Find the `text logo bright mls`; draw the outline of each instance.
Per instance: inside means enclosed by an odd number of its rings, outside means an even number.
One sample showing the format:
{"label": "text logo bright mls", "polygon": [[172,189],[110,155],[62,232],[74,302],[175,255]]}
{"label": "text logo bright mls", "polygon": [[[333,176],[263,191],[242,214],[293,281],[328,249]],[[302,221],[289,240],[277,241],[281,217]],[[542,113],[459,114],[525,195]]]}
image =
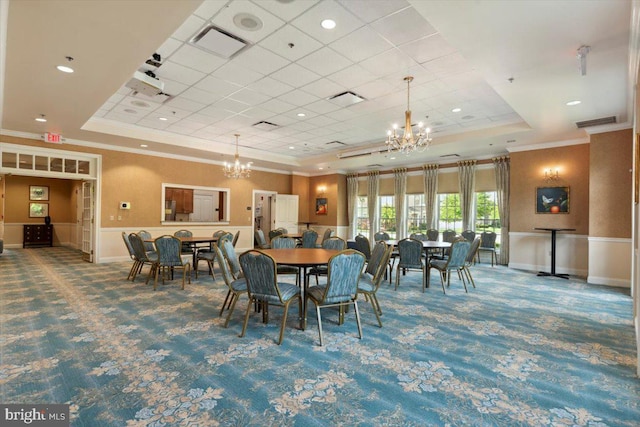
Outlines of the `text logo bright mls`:
{"label": "text logo bright mls", "polygon": [[45,427],[69,427],[69,405],[65,404],[37,405],[5,404],[0,404],[0,425],[9,427],[16,426],[23,426],[28,425]]}

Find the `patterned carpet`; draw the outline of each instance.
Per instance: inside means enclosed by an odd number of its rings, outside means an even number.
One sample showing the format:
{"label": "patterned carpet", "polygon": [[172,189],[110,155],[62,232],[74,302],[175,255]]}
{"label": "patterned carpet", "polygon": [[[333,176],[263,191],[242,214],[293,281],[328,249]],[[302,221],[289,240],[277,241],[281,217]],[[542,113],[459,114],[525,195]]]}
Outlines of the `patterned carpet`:
{"label": "patterned carpet", "polygon": [[635,343],[632,322],[632,302],[626,290],[588,285],[579,279],[538,278],[534,274],[481,264],[473,268],[477,287],[467,294],[455,276],[445,297],[436,272],[432,272],[432,287],[420,293],[420,272],[411,272],[402,278],[398,292],[385,283],[379,291],[384,328],[379,329],[370,305],[360,300],[364,337],[359,341],[353,312],[347,313],[345,325],[337,326],[337,312],[324,311],[325,347],[319,347],[316,319],[310,316],[307,331],[297,330],[296,307],[291,310],[282,346],[276,344],[282,310],[275,307],[266,326],[257,313],[251,316],[245,338],[238,338],[247,298],[241,298],[227,330],[217,315],[227,290],[219,278],[215,283],[205,272],[182,292],[178,280],[168,282],[155,292],[139,277],[135,283],[125,280],[131,263],[85,264],[78,252],[63,248],[8,249],[0,258],[0,403],[70,403],[73,426],[442,426],[476,425],[481,426],[640,426],[640,380],[635,377]]}

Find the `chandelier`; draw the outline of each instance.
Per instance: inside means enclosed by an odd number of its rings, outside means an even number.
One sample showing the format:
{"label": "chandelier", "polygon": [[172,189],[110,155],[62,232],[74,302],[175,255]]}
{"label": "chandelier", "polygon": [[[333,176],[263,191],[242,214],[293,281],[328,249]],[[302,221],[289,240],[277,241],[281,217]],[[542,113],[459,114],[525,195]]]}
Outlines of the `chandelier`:
{"label": "chandelier", "polygon": [[239,178],[249,178],[251,171],[251,162],[249,162],[245,165],[241,164],[239,159],[238,148],[238,140],[239,134],[234,134],[236,138],[236,144],[235,159],[234,163],[230,164],[226,162],[224,164],[223,170],[225,177],[230,178],[238,179]]}
{"label": "chandelier", "polygon": [[430,136],[430,128],[423,128],[423,123],[419,121],[416,135],[412,128],[411,120],[410,99],[410,91],[409,86],[414,77],[408,76],[403,79],[407,82],[407,109],[405,112],[405,124],[404,133],[401,137],[397,132],[398,128],[397,124],[393,124],[393,130],[388,130],[386,144],[389,151],[398,151],[404,154],[409,154],[417,149],[424,151],[430,147],[432,139]]}

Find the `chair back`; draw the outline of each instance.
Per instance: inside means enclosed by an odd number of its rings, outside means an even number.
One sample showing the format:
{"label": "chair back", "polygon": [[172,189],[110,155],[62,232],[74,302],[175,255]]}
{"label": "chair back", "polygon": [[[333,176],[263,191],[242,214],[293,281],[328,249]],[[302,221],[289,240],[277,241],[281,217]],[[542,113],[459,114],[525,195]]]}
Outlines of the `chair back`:
{"label": "chair back", "polygon": [[332,229],[331,228],[327,228],[324,232],[323,235],[322,240],[321,244],[322,243],[331,237],[332,233]]}
{"label": "chair back", "polygon": [[[179,230],[174,233],[175,238],[176,237],[193,237],[193,233],[191,231],[182,229],[184,230]],[[182,252],[185,253],[192,253],[193,249],[189,243],[182,243]]]}
{"label": "chair back", "polygon": [[421,241],[414,239],[409,238],[398,241],[398,247],[399,259],[398,268],[423,268],[422,257],[423,246]]}
{"label": "chair back", "polygon": [[217,238],[218,238],[227,232],[223,230],[218,230],[213,233],[212,237]]}
{"label": "chair back", "polygon": [[374,246],[370,259],[366,267],[366,273],[368,273],[373,277],[377,272],[388,245],[382,241],[378,241]]}
{"label": "chair back", "polygon": [[328,304],[349,301],[355,298],[357,291],[358,283],[362,269],[366,260],[363,254],[355,250],[346,250],[332,256],[329,260],[328,265],[328,272],[327,283],[322,301]]}
{"label": "chair back", "polygon": [[480,236],[476,236],[471,243],[465,262],[468,266],[472,264],[479,249],[481,241],[481,237]]}
{"label": "chair back", "polygon": [[[393,246],[387,245],[383,242],[378,242],[374,247],[372,254],[372,259],[367,265],[366,272],[372,274],[372,281],[374,293],[376,291],[383,279],[390,259],[393,251]],[[374,257],[378,258],[377,267],[374,271],[374,273],[370,273],[369,266],[373,261]],[[376,251],[381,252],[381,254],[376,254]]]}
{"label": "chair back", "polygon": [[181,257],[182,249],[182,243],[178,237],[167,235],[163,235],[154,240],[158,255],[158,261],[161,266],[183,266],[183,261]]}
{"label": "chair back", "polygon": [[374,238],[375,242],[378,242],[384,240],[389,240],[390,238],[389,234],[385,232],[381,231],[380,231],[376,233],[375,232]]}
{"label": "chair back", "polygon": [[222,252],[229,265],[229,267],[235,280],[242,276],[242,271],[238,259],[236,255],[235,249],[232,244],[229,240],[224,240],[218,245]]}
{"label": "chair back", "polygon": [[145,243],[140,235],[135,233],[131,233],[128,237],[130,243],[134,251],[135,257],[141,262],[149,262],[151,261],[148,256],[148,253],[145,246]]}
{"label": "chair back", "polygon": [[286,228],[282,227],[278,227],[277,230],[278,230],[282,233],[280,234],[288,234],[288,230]]}
{"label": "chair back", "polygon": [[412,233],[409,237],[413,239],[421,241],[425,241],[429,240],[427,235],[422,233]]}
{"label": "chair back", "polygon": [[231,272],[228,264],[219,246],[215,245],[213,249],[215,256],[217,262],[219,266],[222,273],[223,279],[226,285],[230,288],[234,278]]}
{"label": "chair back", "polygon": [[245,278],[247,282],[247,286],[250,296],[259,300],[278,303],[283,303],[282,297],[277,282],[277,273],[275,260],[269,255],[257,250],[250,250],[240,255],[239,260]]}
{"label": "chair back", "polygon": [[218,242],[223,241],[232,241],[233,237],[233,234],[229,232],[223,232],[218,238]]}
{"label": "chair back", "polygon": [[154,243],[150,241],[152,238],[152,234],[144,230],[142,230],[137,233],[141,238],[143,242],[145,249],[147,252],[151,252],[155,251]]}
{"label": "chair back", "polygon": [[235,247],[237,243],[240,234],[240,230],[238,230],[234,236],[232,241],[232,245]]}
{"label": "chair back", "polygon": [[456,236],[456,232],[453,230],[446,230],[442,232],[443,236],[443,241],[452,243]]}
{"label": "chair back", "polygon": [[269,238],[270,241],[274,239],[274,238],[283,234],[284,234],[281,229],[273,229],[275,230],[270,230],[268,234]]}
{"label": "chair back", "polygon": [[305,230],[302,234],[302,247],[305,248],[315,248],[318,237],[317,231],[310,229],[309,230]]}
{"label": "chair back", "polygon": [[497,236],[495,232],[490,231],[486,231],[481,234],[481,242],[480,247],[482,248],[495,249],[495,245],[496,239]]}
{"label": "chair back", "polygon": [[448,260],[446,266],[446,270],[451,270],[458,269],[462,268],[465,264],[470,247],[471,243],[465,240],[459,240],[452,243]]}
{"label": "chair back", "polygon": [[259,229],[255,230],[254,235],[256,242],[260,248],[264,248],[268,247],[263,230],[262,229]]}
{"label": "chair back", "polygon": [[461,234],[467,241],[471,242],[475,239],[476,235],[475,231],[471,230],[464,230]]}
{"label": "chair back", "polygon": [[339,237],[335,236],[325,239],[322,243],[322,248],[324,249],[341,250],[341,251],[346,249],[347,248],[347,244],[345,240]]}
{"label": "chair back", "polygon": [[356,249],[360,252],[364,254],[366,260],[368,261],[371,257],[371,248],[369,240],[367,237],[361,234],[358,234],[355,238]]}
{"label": "chair back", "polygon": [[135,253],[127,234],[123,230],[122,235],[122,237],[127,248],[131,259],[135,260],[136,258]]}
{"label": "chair back", "polygon": [[436,229],[428,229],[426,232],[427,236],[429,241],[438,241],[439,237],[439,231]]}
{"label": "chair back", "polygon": [[276,236],[271,242],[271,248],[276,249],[291,249],[295,248],[297,243],[295,239],[290,237]]}

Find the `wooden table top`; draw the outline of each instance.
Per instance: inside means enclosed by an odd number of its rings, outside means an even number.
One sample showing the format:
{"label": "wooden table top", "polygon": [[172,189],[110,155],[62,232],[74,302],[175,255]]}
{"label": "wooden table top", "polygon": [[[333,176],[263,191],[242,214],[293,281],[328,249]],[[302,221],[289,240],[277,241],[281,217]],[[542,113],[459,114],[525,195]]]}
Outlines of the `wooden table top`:
{"label": "wooden table top", "polygon": [[339,250],[331,250],[319,248],[296,248],[292,249],[262,249],[261,251],[273,257],[276,263],[297,266],[314,266],[328,264],[329,259],[334,255],[340,252]]}
{"label": "wooden table top", "polygon": [[[436,241],[422,241],[423,247],[423,248],[427,249],[432,248],[448,248],[451,246],[451,242]],[[398,240],[394,239],[390,240],[384,240],[385,243],[392,246],[397,246]]]}
{"label": "wooden table top", "polygon": [[[171,236],[173,237],[177,237],[181,242],[186,243],[203,243],[216,242],[218,241],[218,237],[194,237],[196,236],[189,237],[185,237]],[[146,239],[145,242],[154,242],[156,238],[151,238],[153,239]],[[158,236],[161,237],[163,236]]]}

